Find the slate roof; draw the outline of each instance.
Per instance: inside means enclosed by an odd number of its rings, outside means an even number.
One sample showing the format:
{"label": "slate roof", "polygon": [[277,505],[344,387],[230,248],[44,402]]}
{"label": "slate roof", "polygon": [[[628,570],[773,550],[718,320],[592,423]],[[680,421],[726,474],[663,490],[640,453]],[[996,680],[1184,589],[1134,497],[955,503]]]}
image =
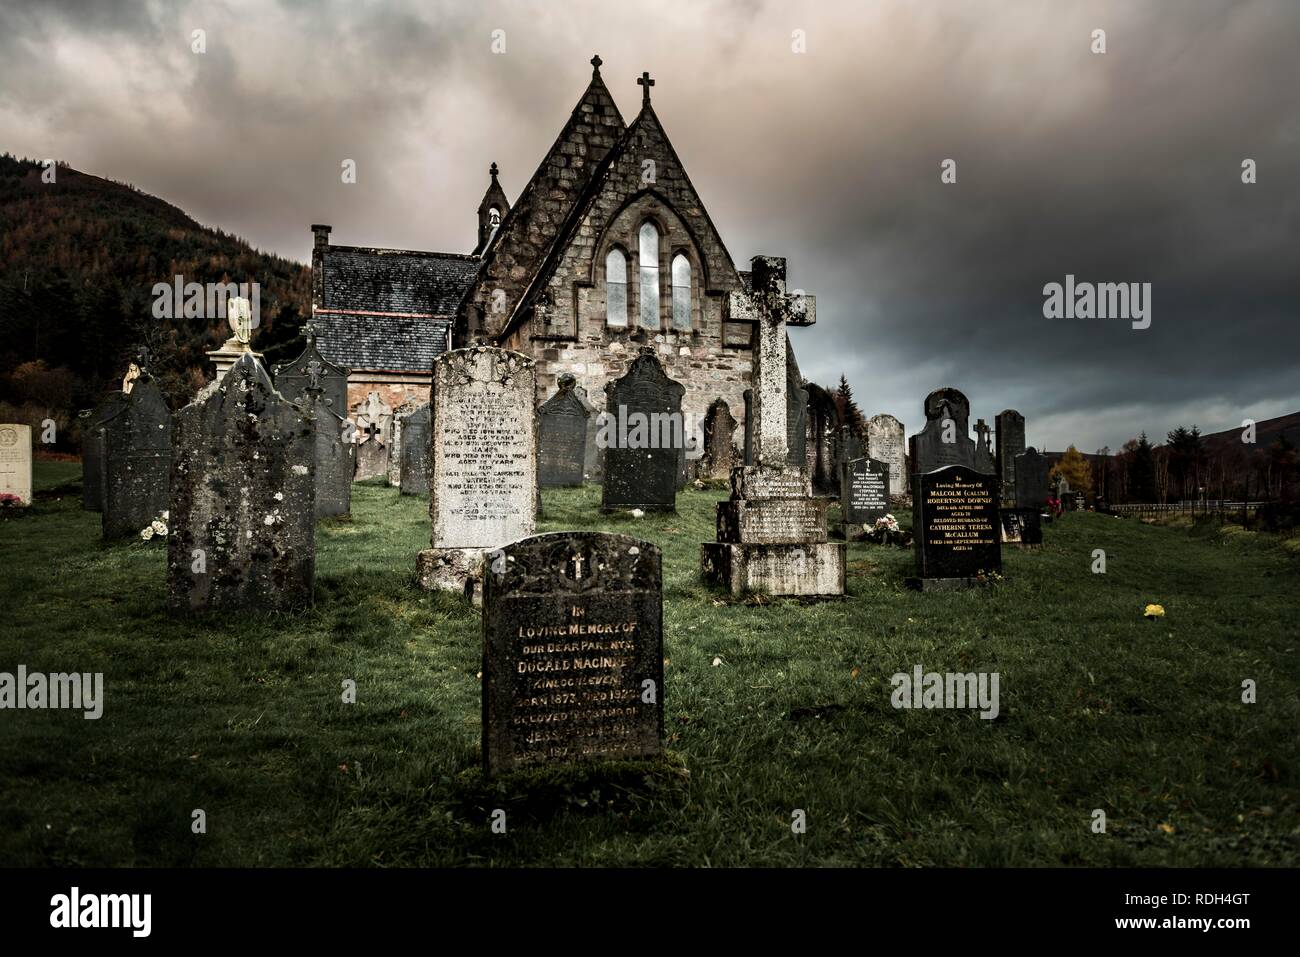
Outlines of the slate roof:
{"label": "slate roof", "polygon": [[477,273],[479,258],[469,255],[329,245],[323,253],[321,302],[314,316],[320,329],[317,349],[332,362],[358,370],[430,373],[434,357],[449,348],[450,326],[465,293]]}

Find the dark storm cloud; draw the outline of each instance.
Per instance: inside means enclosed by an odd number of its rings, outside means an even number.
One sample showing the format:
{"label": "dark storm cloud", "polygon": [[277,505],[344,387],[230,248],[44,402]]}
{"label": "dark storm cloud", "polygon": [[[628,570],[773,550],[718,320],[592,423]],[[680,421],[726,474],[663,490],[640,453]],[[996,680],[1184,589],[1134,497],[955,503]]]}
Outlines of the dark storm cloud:
{"label": "dark storm cloud", "polygon": [[[129,181],[263,247],[306,260],[312,222],[331,222],[335,241],[463,251],[473,244],[474,212],[493,159],[511,196],[517,195],[585,86],[593,51],[626,119],[639,107],[638,73],[651,70],[657,111],[739,265],[756,253],[788,256],[791,282],[819,295],[819,326],[793,333],[804,375],[829,384],[846,372],[866,412],[891,411],[916,429],[923,395],[942,384],[962,388],[985,420],[1010,406],[1026,414],[1032,444],[1115,447],[1144,427],[1155,436],[1180,423],[1218,429],[1300,408],[1295,251],[1300,224],[1300,106],[1294,95],[1294,38],[1300,30],[1300,7],[1284,2],[1033,3],[1029,2],[846,3],[488,4],[222,3],[218,4],[40,3],[0,10],[0,146],[25,155],[63,157],[85,170]],[[1117,321],[1044,319],[1042,287],[1070,273],[1084,281],[1153,283],[1153,324],[1143,332]],[[1257,160],[1260,183],[1241,185],[1240,161]],[[957,160],[957,184],[940,184],[940,161]],[[340,183],[342,159],[357,160],[358,184]],[[1089,52],[1092,29],[1107,30],[1107,53]],[[207,30],[207,54],[189,51],[194,28]],[[507,53],[491,54],[494,29],[505,30]],[[806,32],[807,53],[791,52],[793,30]]]}

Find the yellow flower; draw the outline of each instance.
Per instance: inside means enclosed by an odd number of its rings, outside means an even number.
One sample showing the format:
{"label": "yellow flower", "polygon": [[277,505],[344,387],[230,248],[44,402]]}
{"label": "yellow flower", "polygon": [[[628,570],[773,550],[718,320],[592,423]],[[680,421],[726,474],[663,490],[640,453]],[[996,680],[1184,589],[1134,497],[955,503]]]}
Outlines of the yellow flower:
{"label": "yellow flower", "polygon": [[1148,604],[1144,611],[1144,616],[1149,619],[1153,619],[1163,617],[1165,613],[1163,606],[1159,604]]}

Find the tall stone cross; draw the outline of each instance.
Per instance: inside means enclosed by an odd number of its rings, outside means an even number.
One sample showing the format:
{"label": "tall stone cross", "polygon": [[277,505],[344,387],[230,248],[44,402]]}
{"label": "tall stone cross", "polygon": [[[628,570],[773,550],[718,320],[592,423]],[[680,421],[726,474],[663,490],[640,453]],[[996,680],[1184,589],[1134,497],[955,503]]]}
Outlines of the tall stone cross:
{"label": "tall stone cross", "polygon": [[637,83],[643,87],[643,104],[649,104],[650,100],[650,88],[655,85],[655,80],[652,79],[647,71],[643,71],[642,76],[637,79]]}
{"label": "tall stone cross", "polygon": [[751,301],[755,312],[757,345],[753,389],[753,413],[756,417],[754,461],[757,465],[783,469],[787,467],[787,367],[786,362],[787,326],[809,326],[815,323],[815,297],[796,290],[794,294],[786,292],[786,260],[778,257],[756,256],[751,259]]}

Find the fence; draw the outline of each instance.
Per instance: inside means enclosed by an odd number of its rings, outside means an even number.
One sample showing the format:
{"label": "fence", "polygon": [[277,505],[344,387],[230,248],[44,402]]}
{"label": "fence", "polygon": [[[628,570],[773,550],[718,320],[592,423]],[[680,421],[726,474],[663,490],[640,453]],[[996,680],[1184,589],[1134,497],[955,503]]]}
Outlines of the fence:
{"label": "fence", "polygon": [[1125,517],[1153,517],[1165,515],[1187,515],[1194,518],[1198,516],[1217,518],[1220,522],[1237,521],[1248,527],[1252,515],[1260,508],[1270,503],[1257,501],[1206,500],[1172,503],[1117,504],[1108,506],[1107,511]]}

